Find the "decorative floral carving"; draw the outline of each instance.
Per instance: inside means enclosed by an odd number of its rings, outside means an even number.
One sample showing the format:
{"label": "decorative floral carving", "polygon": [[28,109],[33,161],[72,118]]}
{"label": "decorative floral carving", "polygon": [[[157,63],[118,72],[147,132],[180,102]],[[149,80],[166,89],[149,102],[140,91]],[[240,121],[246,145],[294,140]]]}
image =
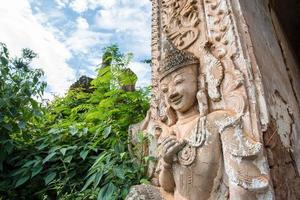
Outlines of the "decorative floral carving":
{"label": "decorative floral carving", "polygon": [[[265,166],[257,163],[264,163],[265,161],[261,151],[263,147],[258,138],[253,137],[255,131],[256,121],[253,121],[251,114],[255,114],[250,108],[252,101],[250,94],[254,92],[247,88],[246,81],[248,77],[247,71],[242,71],[246,62],[243,58],[243,53],[240,48],[239,37],[236,31],[235,22],[231,9],[231,3],[227,0],[204,0],[203,2],[205,13],[205,17],[207,28],[207,38],[208,42],[206,60],[206,80],[208,87],[208,91],[210,98],[214,101],[218,100],[222,102],[221,108],[232,111],[236,114],[228,122],[232,120],[236,121],[233,126],[226,126],[226,120],[219,123],[221,128],[226,131],[222,135],[223,152],[225,161],[225,168],[230,182],[238,185],[247,190],[257,192],[264,192],[266,195],[270,189],[270,185],[267,175]],[[217,72],[215,77],[222,77],[222,79],[213,79],[212,71]],[[219,90],[220,88],[221,99],[216,98]],[[219,72],[223,69],[223,78]],[[215,67],[215,63],[219,63],[219,67]],[[225,126],[230,129],[225,130]],[[218,80],[222,80],[221,84]],[[267,194],[271,197],[271,193]]]}
{"label": "decorative floral carving", "polygon": [[195,42],[199,35],[199,30],[197,27],[200,21],[198,17],[197,0],[180,0],[182,1],[174,0],[163,0],[162,3],[163,10],[162,15],[163,30],[168,38],[170,39],[177,48],[181,50],[189,47]]}
{"label": "decorative floral carving", "polygon": [[236,38],[235,34],[233,30],[234,24],[231,17],[231,10],[230,10],[226,0],[206,0],[202,2],[204,2],[204,6],[206,18],[208,39],[211,44],[211,50],[216,58],[221,59],[227,56],[231,57],[232,55],[236,53],[236,49],[237,47],[236,42]]}
{"label": "decorative floral carving", "polygon": [[206,51],[206,54],[204,58],[204,63],[206,71],[205,71],[207,87],[208,87],[208,94],[210,98],[214,101],[219,101],[221,98],[221,94],[219,90],[219,88],[221,84],[224,77],[224,68],[221,62],[216,58],[208,51]]}

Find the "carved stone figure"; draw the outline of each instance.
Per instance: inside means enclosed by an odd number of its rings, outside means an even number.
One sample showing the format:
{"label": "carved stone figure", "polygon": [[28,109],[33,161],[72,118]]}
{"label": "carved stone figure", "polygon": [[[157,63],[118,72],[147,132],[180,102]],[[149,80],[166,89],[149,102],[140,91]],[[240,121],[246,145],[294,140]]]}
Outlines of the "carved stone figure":
{"label": "carved stone figure", "polygon": [[153,186],[136,186],[131,190],[127,199],[208,200],[228,200],[252,200],[273,199],[273,193],[269,176],[268,166],[264,153],[261,131],[268,118],[263,114],[258,115],[258,105],[262,110],[266,104],[262,99],[256,98],[256,89],[261,87],[259,79],[253,85],[249,66],[246,59],[247,53],[243,52],[241,42],[237,33],[235,19],[232,13],[232,5],[229,0],[152,0],[153,7],[152,42],[152,77],[153,95],[150,109],[144,122],[131,128],[131,145],[135,145],[135,133],[143,131],[149,139],[148,146],[142,148],[148,150],[146,155],[156,157],[155,161],[149,163],[148,172]]}
{"label": "carved stone figure", "polygon": [[[207,126],[206,122],[211,121],[211,115],[207,116],[199,112],[197,99],[198,87],[197,81],[198,77],[198,67],[199,63],[196,57],[172,48],[167,54],[165,59],[162,64],[160,86],[165,98],[166,103],[170,112],[175,112],[169,118],[169,126],[162,128],[162,138],[160,143],[162,164],[159,175],[159,182],[162,188],[166,191],[174,193],[174,199],[178,200],[191,199],[209,199],[211,195],[220,183],[223,168],[222,163],[221,143],[219,134],[213,123],[209,124],[211,130],[207,130]],[[204,95],[204,91],[199,91],[198,96]],[[202,97],[201,100],[206,100]]]}
{"label": "carved stone figure", "polygon": [[[262,146],[247,135],[240,126],[240,122],[234,111],[228,110],[220,110],[209,113],[207,102],[206,91],[202,88],[198,88],[198,68],[199,62],[197,58],[191,54],[179,50],[168,43],[164,58],[161,63],[160,74],[160,88],[163,94],[166,107],[166,115],[163,121],[155,125],[161,132],[158,137],[159,158],[159,164],[156,170],[158,171],[159,186],[166,192],[172,193],[172,199],[179,200],[222,199],[227,199],[229,190],[231,199],[255,199],[256,192],[264,191],[269,185],[267,176],[261,173],[259,169],[251,162],[260,152]],[[163,192],[160,196],[164,197]]]}

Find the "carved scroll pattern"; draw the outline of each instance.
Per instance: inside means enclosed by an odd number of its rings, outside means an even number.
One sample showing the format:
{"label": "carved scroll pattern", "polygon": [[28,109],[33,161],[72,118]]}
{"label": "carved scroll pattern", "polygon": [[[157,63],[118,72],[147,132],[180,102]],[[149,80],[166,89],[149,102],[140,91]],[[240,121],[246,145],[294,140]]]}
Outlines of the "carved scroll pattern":
{"label": "carved scroll pattern", "polygon": [[[241,115],[244,115],[243,119],[245,128],[252,131],[252,136],[259,140],[261,134],[258,128],[257,121],[250,121],[256,118],[255,95],[253,92],[254,88],[249,87],[249,80],[252,75],[247,68],[247,62],[244,57],[240,45],[240,40],[236,29],[235,22],[231,8],[231,3],[227,0],[203,0],[203,2],[207,27],[207,39],[208,41],[206,46],[207,54],[204,58],[207,67],[206,70],[206,80],[209,88],[216,88],[215,90],[211,89],[209,93],[210,98],[215,102],[219,100],[222,92],[222,102],[217,106],[222,106],[219,108],[235,109],[235,111]],[[220,67],[220,62],[225,74],[215,73]],[[223,81],[221,85],[220,79]],[[240,105],[238,106],[231,106],[233,105]]]}
{"label": "carved scroll pattern", "polygon": [[[252,127],[251,116],[249,109],[249,101],[247,92],[250,92],[246,89],[245,80],[246,74],[241,71],[242,66],[245,62],[237,59],[238,57],[242,57],[242,53],[239,47],[239,38],[235,28],[235,24],[230,7],[230,3],[226,0],[204,0],[204,6],[207,29],[207,36],[206,55],[204,56],[206,71],[206,80],[209,91],[208,93],[210,98],[215,102],[221,101],[218,109],[226,109],[233,110],[237,113],[237,117],[242,117],[243,125],[248,132],[255,131]],[[259,135],[250,133],[252,137]],[[254,139],[259,140],[259,137]],[[221,73],[223,69],[224,74]]]}
{"label": "carved scroll pattern", "polygon": [[[269,180],[266,167],[267,163],[261,150],[262,145],[256,136],[260,134],[251,132],[256,130],[251,120],[251,114],[255,114],[250,111],[249,106],[249,90],[246,89],[245,79],[248,75],[241,71],[245,61],[241,62],[242,53],[239,44],[239,38],[235,28],[235,23],[231,9],[231,2],[226,0],[203,0],[207,29],[207,37],[206,54],[204,57],[206,68],[206,80],[209,92],[208,93],[213,105],[215,105],[215,109],[225,109],[235,111],[236,116],[221,123],[223,128],[226,126],[231,127],[234,123],[234,134],[228,132],[223,133],[222,138],[225,162],[225,168],[230,181],[248,190],[262,192],[272,198],[269,185]],[[246,169],[248,169],[254,174],[249,174]],[[265,163],[258,165],[258,162]],[[258,198],[262,199],[267,196]]]}
{"label": "carved scroll pattern", "polygon": [[162,15],[163,30],[166,35],[168,39],[170,39],[177,48],[181,50],[185,49],[191,46],[195,42],[199,35],[199,30],[197,27],[200,21],[198,16],[197,1],[195,0],[180,0],[182,1],[174,0],[162,0],[162,6],[163,10]]}
{"label": "carved scroll pattern", "polygon": [[[206,66],[206,79],[209,89],[210,87],[209,95],[212,100],[215,101],[221,100],[220,96],[222,92],[222,98],[225,103],[224,109],[226,106],[226,102],[232,102],[233,98],[233,94],[236,96],[244,96],[246,91],[239,87],[241,87],[243,83],[243,77],[241,72],[236,68],[235,64],[232,59],[232,57],[236,56],[238,53],[236,38],[234,30],[234,23],[231,18],[231,12],[227,4],[226,0],[205,0],[204,3],[205,14],[207,26],[207,33],[208,41],[206,47],[207,53],[204,57]],[[239,113],[244,111],[244,107],[240,109],[235,111]],[[220,91],[218,90],[221,84],[223,80],[223,86]],[[232,98],[227,99],[225,95],[230,95]],[[222,69],[226,75],[222,74]],[[241,102],[238,104],[246,104]],[[240,98],[236,99],[244,100]]]}
{"label": "carved scroll pattern", "polygon": [[158,81],[158,76],[157,72],[159,67],[160,49],[160,40],[161,36],[160,29],[160,15],[159,0],[152,0],[152,34],[151,32],[152,39],[151,43],[152,49],[152,53],[151,51],[152,57],[152,93],[153,95],[151,99],[151,118],[155,119],[158,115],[157,113],[159,109],[159,102],[160,96],[159,98]]}

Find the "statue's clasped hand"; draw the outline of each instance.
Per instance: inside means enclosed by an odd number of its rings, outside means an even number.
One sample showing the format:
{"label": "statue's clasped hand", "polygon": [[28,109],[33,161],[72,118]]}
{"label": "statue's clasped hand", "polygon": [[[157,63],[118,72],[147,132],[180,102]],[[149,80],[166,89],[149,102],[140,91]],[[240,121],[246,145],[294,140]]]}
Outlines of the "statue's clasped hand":
{"label": "statue's clasped hand", "polygon": [[181,150],[182,150],[186,143],[186,141],[178,141],[175,137],[171,136],[172,137],[168,137],[162,140],[161,147],[161,154],[163,159],[165,163],[172,165],[173,160],[175,155]]}

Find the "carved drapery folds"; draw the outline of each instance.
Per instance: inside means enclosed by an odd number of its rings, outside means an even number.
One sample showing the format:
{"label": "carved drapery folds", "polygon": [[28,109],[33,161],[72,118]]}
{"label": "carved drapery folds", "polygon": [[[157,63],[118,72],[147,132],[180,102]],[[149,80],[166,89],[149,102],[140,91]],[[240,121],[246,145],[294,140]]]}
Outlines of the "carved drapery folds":
{"label": "carved drapery folds", "polygon": [[[239,36],[234,13],[232,7],[231,0],[152,0],[153,7],[152,32],[152,69],[153,93],[152,104],[148,118],[144,121],[142,129],[150,138],[149,154],[158,159],[150,164],[149,171],[153,184],[164,189],[169,190],[175,199],[196,199],[193,195],[198,192],[197,187],[208,192],[204,193],[199,192],[204,199],[273,199],[273,194],[268,172],[268,164],[265,158],[263,145],[261,139],[262,133],[258,119],[257,92],[255,85],[251,84],[253,75],[251,66],[244,57],[248,51],[242,48],[242,40]],[[194,94],[197,104],[197,114],[184,120],[184,112],[176,108],[185,97],[179,85],[187,79],[192,79],[196,75],[198,92]],[[168,50],[165,43],[170,43],[181,55],[192,54],[199,60],[199,64],[180,61],[183,66],[176,66],[176,56],[166,57]],[[180,143],[185,145],[179,150],[171,163],[166,162],[166,142],[168,147]],[[164,75],[159,69],[166,67],[164,61],[171,62],[173,58],[174,69]],[[177,76],[185,76],[181,71],[193,69],[196,64],[197,70],[183,78],[178,80]],[[208,170],[203,163],[209,164],[218,166],[214,169]],[[207,184],[202,186],[201,177],[207,177]],[[163,82],[167,82],[167,90],[162,88]],[[184,189],[178,189],[180,183],[184,183]],[[173,136],[178,139],[166,141]],[[185,90],[191,90],[188,86]],[[172,105],[174,95],[174,105]],[[191,103],[191,113],[193,108]],[[219,156],[222,161],[218,160]]]}

